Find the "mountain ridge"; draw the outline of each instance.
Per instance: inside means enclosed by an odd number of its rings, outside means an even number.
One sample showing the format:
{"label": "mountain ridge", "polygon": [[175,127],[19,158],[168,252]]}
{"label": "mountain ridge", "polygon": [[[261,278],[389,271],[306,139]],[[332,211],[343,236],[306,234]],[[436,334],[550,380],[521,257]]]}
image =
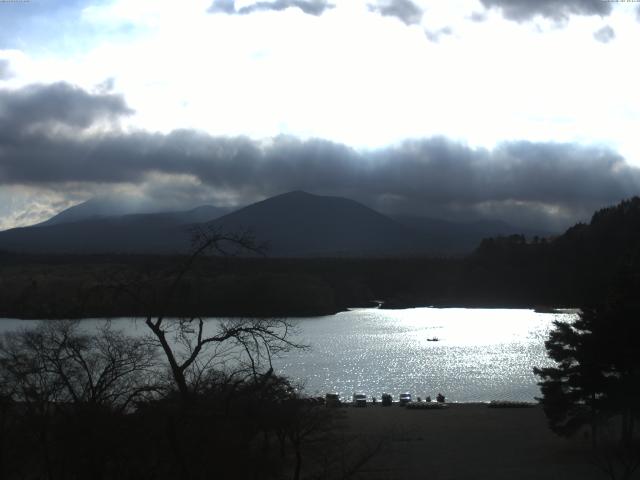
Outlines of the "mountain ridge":
{"label": "mountain ridge", "polygon": [[340,197],[322,196],[299,191],[294,191],[272,197],[240,209],[213,221],[210,225],[225,230],[251,229],[256,238],[268,240],[270,247],[269,253],[278,256],[352,256],[357,252],[359,257],[363,253],[379,255],[416,252],[420,251],[419,240],[413,233],[386,216],[353,200]]}
{"label": "mountain ridge", "polygon": [[[226,231],[250,230],[260,243],[265,242],[270,246],[269,255],[287,257],[340,257],[442,255],[461,255],[472,251],[484,236],[495,235],[495,229],[479,228],[474,224],[457,224],[443,220],[387,216],[349,198],[317,195],[298,190],[274,196],[230,212],[229,209],[205,205],[187,211],[104,215],[107,209],[93,208],[94,204],[75,206],[40,224],[0,232],[0,249],[30,253],[140,253],[163,254],[187,253],[191,243],[190,230],[198,226]],[[512,228],[504,234],[515,233],[520,229]]]}

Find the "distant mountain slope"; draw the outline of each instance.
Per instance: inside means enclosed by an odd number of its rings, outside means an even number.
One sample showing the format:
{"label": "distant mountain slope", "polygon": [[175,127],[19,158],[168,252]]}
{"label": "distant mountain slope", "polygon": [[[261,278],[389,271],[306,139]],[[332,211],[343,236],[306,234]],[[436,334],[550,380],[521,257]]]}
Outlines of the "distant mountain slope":
{"label": "distant mountain slope", "polygon": [[[291,192],[262,201],[212,221],[207,225],[228,232],[251,230],[259,241],[269,244],[268,254],[272,256],[334,256],[405,255],[425,252],[425,247],[419,234],[376,212],[354,201],[342,198],[317,196],[302,192]],[[176,253],[188,251],[190,244],[190,229],[216,217],[220,210],[209,207],[202,207],[186,212],[177,212],[115,216],[94,215],[89,218],[79,219],[87,213],[99,213],[99,209],[84,207],[62,214],[43,224],[0,232],[0,249],[34,253]]]}
{"label": "distant mountain slope", "polygon": [[295,191],[264,200],[217,219],[211,225],[226,231],[250,229],[257,238],[268,243],[270,256],[354,256],[377,255],[406,255],[426,252],[420,236],[416,232],[357,202],[343,198],[314,195],[299,191]]}
{"label": "distant mountain slope", "polygon": [[106,197],[102,198],[94,198],[69,208],[41,223],[37,226],[55,225],[93,219],[112,217],[121,217],[126,215],[147,214],[154,214],[169,217],[174,216],[176,222],[191,223],[209,221],[230,212],[230,208],[221,208],[208,205],[202,206],[186,211],[164,212],[148,205],[144,206],[129,202],[121,202],[113,198]]}
{"label": "distant mountain slope", "polygon": [[140,210],[139,207],[127,202],[120,202],[112,198],[93,198],[82,203],[78,204],[66,209],[38,225],[54,225],[110,216],[120,216],[138,213],[151,213],[146,209]]}
{"label": "distant mountain slope", "polygon": [[423,218],[401,217],[391,219],[357,202],[345,198],[322,196],[297,191],[276,196],[248,206],[231,213],[219,208],[206,206],[187,211],[121,215],[113,215],[112,205],[90,201],[67,210],[39,225],[0,232],[0,250],[34,253],[139,253],[165,254],[187,252],[190,245],[192,227],[203,224],[225,232],[251,231],[259,242],[269,244],[268,255],[276,257],[340,257],[438,255],[461,255],[471,252],[483,238],[501,234],[525,233],[502,222],[482,222],[463,224]]}
{"label": "distant mountain slope", "polygon": [[171,212],[114,216],[94,216],[87,219],[71,220],[77,218],[72,215],[49,222],[29,227],[11,229],[0,233],[0,249],[32,253],[181,253],[187,252],[190,245],[190,228],[195,224],[214,219],[220,215],[220,209],[208,205],[183,212]]}

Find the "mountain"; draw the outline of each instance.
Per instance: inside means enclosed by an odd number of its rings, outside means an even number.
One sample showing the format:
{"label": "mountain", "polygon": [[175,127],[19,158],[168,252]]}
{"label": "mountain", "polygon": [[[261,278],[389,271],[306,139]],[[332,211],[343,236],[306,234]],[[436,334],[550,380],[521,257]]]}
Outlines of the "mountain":
{"label": "mountain", "polygon": [[[259,242],[267,242],[269,256],[355,256],[408,255],[425,252],[424,240],[420,234],[361,204],[344,198],[319,196],[297,191],[270,198],[228,214],[209,222],[219,211],[206,206],[186,212],[100,216],[99,209],[83,207],[61,214],[42,224],[0,232],[0,249],[36,253],[176,253],[188,251],[190,244],[190,229],[202,224],[227,232],[250,230]],[[83,219],[86,213],[96,214]]]}
{"label": "mountain", "polygon": [[120,207],[103,200],[90,201],[71,208],[38,225],[0,232],[0,249],[33,253],[138,253],[161,254],[184,253],[190,250],[191,231],[195,226],[206,226],[225,232],[250,231],[259,243],[266,243],[268,247],[267,255],[277,257],[339,257],[437,255],[458,255],[470,252],[478,245],[482,238],[499,234],[523,233],[514,227],[498,222],[481,222],[462,224],[430,219],[406,217],[390,218],[350,199],[315,195],[299,191],[295,191],[273,197],[232,212],[212,206],[203,206],[189,211],[127,214],[114,214]]}
{"label": "mountain", "polygon": [[150,204],[141,204],[128,198],[123,201],[110,197],[98,197],[73,206],[37,225],[46,226],[111,217],[120,217],[137,214],[159,215],[169,221],[179,223],[192,223],[209,221],[230,212],[229,208],[216,207],[208,205],[202,206],[186,211],[164,212]]}
{"label": "mountain", "polygon": [[319,196],[299,191],[295,191],[267,199],[226,215],[212,222],[212,226],[227,232],[248,229],[260,240],[268,242],[268,254],[274,256],[329,256],[408,255],[426,252],[422,237],[414,231],[375,211],[355,201],[339,197]]}
{"label": "mountain", "polygon": [[168,212],[109,216],[93,215],[88,218],[81,218],[88,210],[83,211],[73,210],[69,213],[63,212],[46,222],[29,227],[11,229],[0,233],[0,249],[32,253],[151,253],[156,254],[181,253],[189,250],[190,244],[190,229],[196,224],[215,219],[225,210],[210,206],[202,206],[191,210],[180,212]]}
{"label": "mountain", "polygon": [[112,217],[138,213],[153,213],[153,211],[130,202],[122,202],[110,197],[97,197],[71,207],[61,212],[38,225],[54,225],[104,217]]}

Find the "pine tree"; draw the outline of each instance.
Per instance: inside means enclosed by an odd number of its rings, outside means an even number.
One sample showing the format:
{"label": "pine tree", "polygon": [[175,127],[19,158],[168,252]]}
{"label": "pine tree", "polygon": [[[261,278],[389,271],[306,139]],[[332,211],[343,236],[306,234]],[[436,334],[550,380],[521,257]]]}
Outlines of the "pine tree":
{"label": "pine tree", "polygon": [[[583,307],[579,316],[574,322],[555,322],[555,327],[545,345],[549,356],[558,364],[552,367],[533,369],[539,377],[542,396],[540,400],[552,430],[560,435],[569,436],[586,427],[590,430],[594,446],[601,455],[605,451],[606,471],[614,478],[629,478],[640,465],[640,444],[638,422],[640,415],[640,305],[635,275],[620,277],[616,286],[606,300],[594,306]],[[614,431],[615,438],[608,437]],[[611,453],[615,446],[615,456]]]}

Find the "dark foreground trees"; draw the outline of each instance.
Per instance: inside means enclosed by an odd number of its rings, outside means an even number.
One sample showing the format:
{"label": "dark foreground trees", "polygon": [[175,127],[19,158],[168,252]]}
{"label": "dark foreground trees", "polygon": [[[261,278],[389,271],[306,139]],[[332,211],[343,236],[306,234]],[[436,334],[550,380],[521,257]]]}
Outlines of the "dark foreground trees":
{"label": "dark foreground trees", "polygon": [[146,337],[131,337],[112,326],[111,322],[106,322],[94,330],[88,327],[83,330],[79,321],[66,321],[44,322],[34,329],[26,329],[5,334],[0,340],[0,376],[5,394],[25,405],[36,406],[54,402],[60,405],[86,404],[117,411],[127,411],[137,402],[149,397],[158,390],[157,371],[157,358],[155,345]]}
{"label": "dark foreground trees", "polygon": [[246,237],[230,237],[207,231],[196,239],[194,254],[166,275],[163,291],[152,291],[132,277],[109,285],[114,294],[134,298],[147,313],[141,325],[147,334],[128,336],[108,324],[96,331],[82,322],[48,321],[35,328],[7,334],[0,340],[0,479],[179,479],[190,480],[216,478],[250,479],[257,478],[347,478],[371,454],[334,429],[335,411],[302,396],[288,381],[274,374],[271,358],[286,349],[301,347],[291,340],[289,322],[275,319],[232,319],[210,322],[196,315],[180,318],[167,318],[168,306],[188,294],[190,281],[198,278],[199,260],[208,252],[228,254],[228,248],[252,248]]}
{"label": "dark foreground trees", "polygon": [[163,356],[153,337],[130,337],[108,325],[95,331],[79,322],[49,321],[35,328],[3,335],[0,345],[0,479],[36,478],[59,479],[101,479],[154,478],[158,479],[257,478],[309,478],[309,472],[319,472],[318,448],[329,451],[338,443],[332,429],[335,412],[310,399],[303,398],[289,382],[270,371],[245,375],[245,366],[235,364],[225,371],[220,364],[203,366],[195,386],[188,377],[189,396],[184,398],[162,364]]}
{"label": "dark foreground trees", "polygon": [[604,302],[583,308],[576,322],[557,322],[546,344],[549,356],[558,364],[554,367],[534,369],[539,378],[542,394],[541,402],[553,431],[564,436],[570,436],[586,429],[592,440],[595,462],[612,478],[631,479],[640,466],[640,307],[632,280],[622,286]]}
{"label": "dark foreground trees", "polygon": [[107,323],[90,334],[82,329],[78,321],[56,321],[42,324],[38,327],[5,334],[0,340],[0,397],[2,402],[0,416],[0,478],[62,478],[73,473],[81,478],[102,478],[102,472],[109,472],[122,452],[123,444],[115,433],[122,427],[122,420],[134,409],[136,404],[151,399],[159,390],[155,347],[144,338],[130,338]]}

